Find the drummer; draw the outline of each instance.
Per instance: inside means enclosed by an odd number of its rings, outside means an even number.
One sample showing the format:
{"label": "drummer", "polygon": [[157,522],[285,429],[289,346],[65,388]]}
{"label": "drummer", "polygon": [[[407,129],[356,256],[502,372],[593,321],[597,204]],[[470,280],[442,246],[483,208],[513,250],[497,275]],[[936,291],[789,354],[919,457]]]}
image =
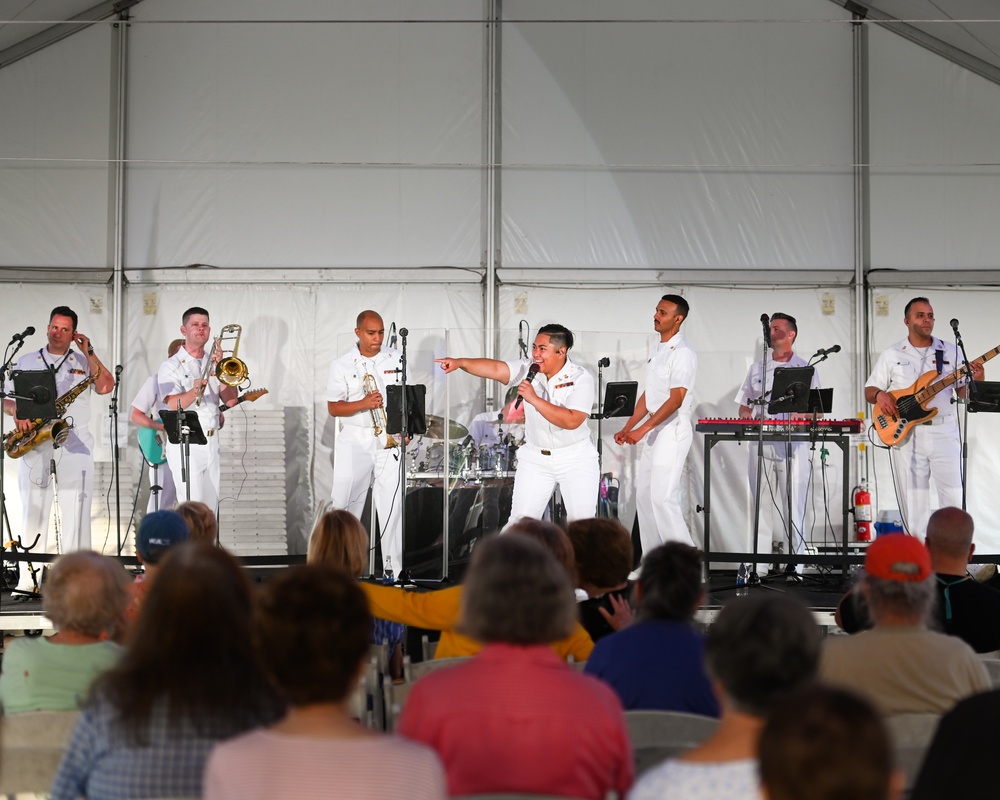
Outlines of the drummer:
{"label": "drummer", "polygon": [[507,391],[503,408],[499,412],[487,411],[474,416],[469,426],[469,433],[476,446],[518,446],[524,443],[524,407],[514,408],[518,393],[518,386],[512,386]]}

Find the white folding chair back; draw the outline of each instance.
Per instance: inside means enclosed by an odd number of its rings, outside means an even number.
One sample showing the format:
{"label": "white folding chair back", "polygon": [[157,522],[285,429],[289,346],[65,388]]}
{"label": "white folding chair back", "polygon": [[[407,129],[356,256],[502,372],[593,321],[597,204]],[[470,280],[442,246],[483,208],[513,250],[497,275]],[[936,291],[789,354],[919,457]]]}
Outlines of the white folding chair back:
{"label": "white folding chair back", "polygon": [[921,768],[926,752],[935,734],[941,715],[925,713],[907,713],[893,715],[886,717],[886,723],[893,742],[897,767],[903,771],[906,777],[906,785],[908,789],[913,786]]}
{"label": "white folding chair back", "polygon": [[47,793],[64,752],[71,733],[80,715],[79,711],[46,711],[42,712],[30,712],[0,717],[0,742],[2,746],[0,757],[0,795],[23,793]]}
{"label": "white folding chair back", "polygon": [[693,748],[709,737],[718,726],[718,719],[700,715],[681,712],[645,710],[626,711],[625,716],[634,750],[635,766],[637,776],[668,758]]}
{"label": "white folding chair back", "polygon": [[986,667],[990,677],[992,684],[994,688],[1000,688],[1000,658],[983,656],[981,660]]}

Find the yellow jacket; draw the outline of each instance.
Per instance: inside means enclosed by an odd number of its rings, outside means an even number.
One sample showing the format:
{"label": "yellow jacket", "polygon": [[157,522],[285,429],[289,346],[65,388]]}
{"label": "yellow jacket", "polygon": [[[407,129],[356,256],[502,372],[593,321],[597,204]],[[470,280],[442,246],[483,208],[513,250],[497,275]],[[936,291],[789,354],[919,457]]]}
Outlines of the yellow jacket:
{"label": "yellow jacket", "polygon": [[[361,585],[367,596],[371,615],[391,621],[442,632],[434,658],[444,658],[475,655],[482,648],[482,644],[453,630],[459,619],[462,590],[461,585],[435,591],[423,592],[407,591],[362,581]],[[587,660],[593,648],[593,642],[586,630],[577,622],[570,636],[551,645],[553,651],[563,659],[571,654],[578,663]]]}

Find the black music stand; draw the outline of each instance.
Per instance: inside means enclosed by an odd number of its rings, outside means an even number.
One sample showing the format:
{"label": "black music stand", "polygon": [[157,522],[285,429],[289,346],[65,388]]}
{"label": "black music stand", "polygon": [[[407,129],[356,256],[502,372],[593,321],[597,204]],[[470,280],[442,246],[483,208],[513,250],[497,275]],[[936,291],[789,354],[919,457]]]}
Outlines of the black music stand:
{"label": "black music stand", "polygon": [[599,419],[606,419],[616,417],[629,417],[634,413],[638,390],[638,384],[635,380],[625,382],[609,382],[605,388],[604,401],[602,405],[603,412],[599,415]]}
{"label": "black music stand", "polygon": [[186,500],[190,501],[190,444],[207,445],[208,441],[200,425],[198,415],[194,410],[164,410],[159,413],[170,443],[181,446],[181,463],[182,469],[181,478],[186,490]]}
{"label": "black music stand", "polygon": [[[407,423],[404,439],[414,435],[424,435],[427,431],[427,426],[425,409],[426,405],[426,386],[421,384],[406,384],[407,412]],[[402,386],[398,384],[387,384],[386,389],[386,397],[385,408],[387,420],[387,433],[394,434],[402,434]]]}
{"label": "black music stand", "polygon": [[970,413],[993,413],[1000,412],[1000,382],[972,381],[968,395],[968,403],[967,408]]}
{"label": "black music stand", "polygon": [[12,370],[11,375],[14,386],[14,392],[8,396],[16,399],[16,412],[19,419],[34,419],[51,420],[57,416],[55,374],[50,370]]}

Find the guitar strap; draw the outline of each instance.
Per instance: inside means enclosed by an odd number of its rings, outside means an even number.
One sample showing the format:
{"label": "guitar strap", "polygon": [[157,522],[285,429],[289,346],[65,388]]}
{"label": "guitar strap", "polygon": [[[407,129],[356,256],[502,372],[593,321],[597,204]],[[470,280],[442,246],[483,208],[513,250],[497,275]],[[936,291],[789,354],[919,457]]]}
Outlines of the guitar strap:
{"label": "guitar strap", "polygon": [[935,350],[936,368],[938,375],[942,374],[943,370],[944,362],[944,350],[942,349]]}

